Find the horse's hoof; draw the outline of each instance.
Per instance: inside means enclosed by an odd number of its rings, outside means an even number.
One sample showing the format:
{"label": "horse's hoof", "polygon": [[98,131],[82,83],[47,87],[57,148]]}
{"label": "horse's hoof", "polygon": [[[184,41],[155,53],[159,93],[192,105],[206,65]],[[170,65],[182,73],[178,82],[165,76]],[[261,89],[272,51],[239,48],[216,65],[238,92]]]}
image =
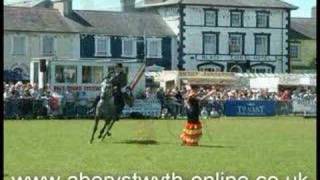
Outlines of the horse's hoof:
{"label": "horse's hoof", "polygon": [[109,132],[107,132],[107,136],[111,136],[111,133]]}

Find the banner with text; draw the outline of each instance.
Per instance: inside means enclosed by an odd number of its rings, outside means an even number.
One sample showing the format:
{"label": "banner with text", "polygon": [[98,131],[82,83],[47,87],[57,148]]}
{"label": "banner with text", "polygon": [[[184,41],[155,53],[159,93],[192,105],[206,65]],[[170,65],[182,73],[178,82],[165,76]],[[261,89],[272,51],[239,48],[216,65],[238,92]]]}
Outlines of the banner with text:
{"label": "banner with text", "polygon": [[247,101],[229,100],[231,101],[226,101],[224,105],[225,112],[224,112],[226,116],[274,116],[275,114],[276,102],[274,101]]}
{"label": "banner with text", "polygon": [[293,113],[307,113],[316,114],[317,111],[316,106],[316,101],[312,100],[302,99],[298,100],[293,100],[292,104],[293,106]]}

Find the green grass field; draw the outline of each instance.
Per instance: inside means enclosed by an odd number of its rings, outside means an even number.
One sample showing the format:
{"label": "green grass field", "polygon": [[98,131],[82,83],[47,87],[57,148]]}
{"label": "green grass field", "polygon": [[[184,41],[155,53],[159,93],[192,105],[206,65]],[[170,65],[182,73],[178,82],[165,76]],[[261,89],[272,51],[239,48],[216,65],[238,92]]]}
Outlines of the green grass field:
{"label": "green grass field", "polygon": [[88,142],[94,120],[4,120],[4,179],[9,179],[13,176],[39,175],[46,176],[53,175],[65,178],[71,175],[79,175],[79,171],[90,176],[99,175],[103,176],[110,175],[129,175],[135,172],[141,175],[163,175],[173,172],[187,178],[196,175],[213,175],[217,172],[224,172],[224,174],[237,176],[244,175],[252,179],[260,175],[269,176],[273,175],[283,179],[287,176],[296,175],[300,172],[314,180],[316,176],[316,119],[304,119],[300,117],[236,118],[222,118],[218,119],[204,120],[204,135],[200,142],[201,146],[197,147],[186,147],[180,146],[179,134],[185,121],[181,120],[151,120],[147,121],[137,120],[122,120],[114,126],[112,137],[107,138],[102,142],[97,141],[91,146]]}

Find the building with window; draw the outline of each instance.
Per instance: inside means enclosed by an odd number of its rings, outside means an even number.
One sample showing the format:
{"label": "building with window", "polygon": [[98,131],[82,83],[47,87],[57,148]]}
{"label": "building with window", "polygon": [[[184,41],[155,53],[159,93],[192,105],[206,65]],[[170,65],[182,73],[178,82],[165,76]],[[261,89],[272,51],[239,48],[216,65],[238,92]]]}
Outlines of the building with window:
{"label": "building with window", "polygon": [[[14,70],[17,66],[27,74],[30,60],[35,57],[51,57],[81,59],[101,59],[110,60],[114,62],[127,61],[145,62],[148,67],[161,67],[167,70],[171,69],[228,72],[279,73],[290,72],[291,62],[289,54],[289,41],[290,11],[298,8],[279,0],[236,0],[232,1],[216,0],[145,0],[140,4],[135,4],[135,0],[121,0],[122,11],[118,12],[83,10],[72,10],[72,0],[40,0],[33,6],[28,8],[22,7],[5,7],[4,13],[5,47],[5,68]],[[293,53],[295,48],[293,43],[291,48]]]}
{"label": "building with window", "polygon": [[183,70],[217,71],[228,72],[245,72],[268,73],[276,73],[289,72],[290,63],[289,50],[288,32],[290,24],[290,11],[298,8],[290,4],[277,0],[234,0],[236,1],[212,0],[144,0],[144,3],[135,7],[142,11],[147,11],[156,12],[161,15],[164,20],[175,33],[178,41],[177,49],[178,55],[177,61],[174,62],[177,68]]}
{"label": "building with window", "polygon": [[79,36],[78,30],[73,27],[67,19],[60,14],[58,10],[43,8],[12,7],[4,6],[4,70],[12,71],[22,75],[23,79],[25,80],[29,79],[29,71],[31,59],[41,57],[54,57],[54,56],[62,58],[80,58],[79,49]]}
{"label": "building with window", "polygon": [[316,72],[316,6],[312,10],[312,14],[311,18],[292,18],[291,23],[289,35],[290,35],[290,48],[291,68],[292,72],[297,73],[312,73]]}
{"label": "building with window", "polygon": [[91,58],[104,59],[109,58],[114,60],[115,62],[120,60],[145,62],[147,66],[151,66],[155,65],[160,66],[167,70],[172,69],[172,62],[174,57],[173,45],[176,44],[175,35],[158,14],[152,13],[124,12],[98,11],[93,11],[75,10],[73,16],[78,17],[91,26],[83,25],[80,35],[80,58]]}
{"label": "building with window", "polygon": [[[29,79],[30,63],[33,58],[64,59],[81,59],[104,60],[111,61],[115,64],[119,62],[145,62],[147,66],[160,66],[167,70],[172,69],[172,61],[176,57],[174,49],[176,44],[174,32],[170,29],[160,15],[153,13],[142,13],[127,11],[118,12],[98,11],[72,10],[72,0],[55,1],[45,0],[34,5],[27,4],[26,7],[17,7],[5,6],[4,11],[4,69],[23,74],[25,80]],[[101,70],[85,69],[83,73],[92,74],[97,74]],[[70,72],[73,70],[61,68],[61,72],[67,71]]]}

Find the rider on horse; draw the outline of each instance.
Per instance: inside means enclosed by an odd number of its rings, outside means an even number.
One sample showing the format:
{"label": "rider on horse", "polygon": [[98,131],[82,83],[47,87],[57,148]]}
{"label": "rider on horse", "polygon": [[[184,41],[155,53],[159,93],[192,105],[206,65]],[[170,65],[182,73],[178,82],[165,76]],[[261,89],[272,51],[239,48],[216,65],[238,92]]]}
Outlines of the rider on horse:
{"label": "rider on horse", "polygon": [[[124,88],[127,86],[127,77],[124,71],[123,67],[121,63],[118,63],[116,66],[114,71],[110,71],[105,79],[110,79],[110,81],[114,89],[113,95],[115,104],[117,110],[117,114],[119,114],[120,115],[125,105],[123,94],[125,90]],[[89,112],[94,112],[96,106],[100,99],[100,95],[99,97],[98,95],[93,105],[93,107],[91,111]]]}
{"label": "rider on horse", "polygon": [[132,107],[134,99],[132,94],[131,87],[126,87],[127,83],[127,77],[123,69],[122,64],[118,63],[115,68],[115,71],[109,72],[107,77],[103,79],[103,81],[101,84],[101,90],[100,97],[98,96],[96,100],[95,117],[95,122],[93,130],[90,141],[91,144],[94,139],[96,131],[97,131],[99,122],[100,119],[104,119],[105,123],[103,127],[100,131],[98,138],[104,139],[107,135],[111,136],[110,130],[115,122],[119,120],[123,109],[126,103],[130,107]]}
{"label": "rider on horse", "polygon": [[121,114],[123,109],[125,105],[123,94],[125,92],[125,88],[127,85],[127,77],[124,71],[123,67],[121,63],[118,63],[116,66],[114,75],[113,76],[111,79],[111,83],[114,88],[114,90],[113,95],[117,113],[119,115]]}

